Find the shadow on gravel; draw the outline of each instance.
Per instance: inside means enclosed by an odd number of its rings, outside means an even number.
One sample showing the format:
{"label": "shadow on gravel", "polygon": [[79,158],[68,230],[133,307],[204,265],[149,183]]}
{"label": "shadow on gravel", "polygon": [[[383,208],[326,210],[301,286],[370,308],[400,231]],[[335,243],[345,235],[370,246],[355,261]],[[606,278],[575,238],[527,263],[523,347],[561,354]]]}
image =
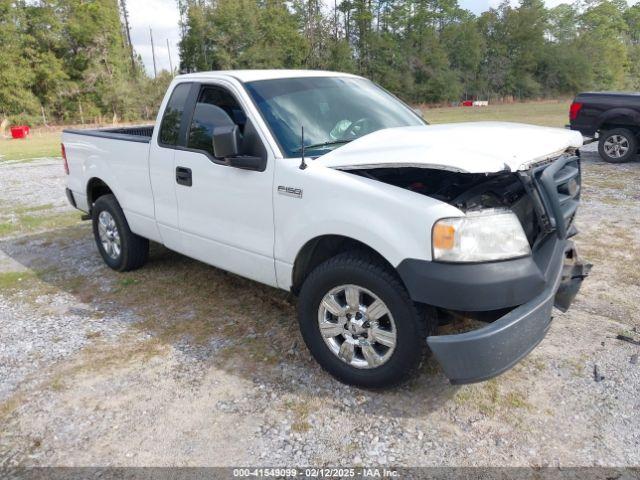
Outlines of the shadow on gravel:
{"label": "shadow on gravel", "polygon": [[636,156],[633,160],[627,162],[614,164],[614,163],[605,162],[600,156],[597,151],[597,146],[594,151],[592,146],[591,148],[593,149],[581,151],[581,161],[583,166],[588,165],[608,166],[614,170],[626,170],[640,172],[640,154]]}
{"label": "shadow on gravel", "polygon": [[[50,287],[48,291],[65,292],[74,297],[70,304],[81,302],[114,321],[122,321],[137,337],[150,338],[154,345],[149,351],[151,356],[160,355],[157,344],[169,346],[189,358],[186,368],[200,370],[203,375],[212,367],[283,393],[292,393],[311,400],[319,397],[329,400],[365,394],[389,404],[384,411],[391,416],[411,417],[439,407],[458,390],[451,386],[432,359],[427,360],[419,376],[401,387],[383,392],[365,392],[342,385],[321,370],[309,354],[299,333],[294,306],[285,292],[245,279],[180,255],[156,244],[152,244],[148,265],[134,272],[118,273],[106,268],[96,250],[89,223],[11,239],[0,240],[0,250],[16,262],[32,271],[38,282]],[[122,366],[133,361],[119,339],[110,362],[121,358]]]}

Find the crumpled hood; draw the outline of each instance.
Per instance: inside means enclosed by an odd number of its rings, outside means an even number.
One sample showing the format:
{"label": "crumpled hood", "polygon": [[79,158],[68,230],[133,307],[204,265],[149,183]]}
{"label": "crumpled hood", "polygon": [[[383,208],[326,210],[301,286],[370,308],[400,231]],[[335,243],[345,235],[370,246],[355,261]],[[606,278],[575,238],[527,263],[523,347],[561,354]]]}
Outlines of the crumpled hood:
{"label": "crumpled hood", "polygon": [[581,133],[569,130],[505,122],[477,122],[393,128],[377,131],[355,140],[320,157],[317,162],[328,167],[346,170],[355,169],[411,166],[415,167],[440,169],[472,173],[489,173],[507,170],[525,170],[533,164],[558,155],[570,147],[580,147],[583,143]]}

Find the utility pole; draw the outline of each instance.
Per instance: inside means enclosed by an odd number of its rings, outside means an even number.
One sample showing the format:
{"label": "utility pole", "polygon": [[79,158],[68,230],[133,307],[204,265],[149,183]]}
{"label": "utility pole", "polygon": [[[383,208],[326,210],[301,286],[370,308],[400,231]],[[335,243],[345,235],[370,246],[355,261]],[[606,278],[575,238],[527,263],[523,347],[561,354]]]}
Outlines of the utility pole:
{"label": "utility pole", "polygon": [[154,44],[152,30],[150,26],[150,36],[152,51],[153,62],[154,72],[154,78],[157,78],[157,70],[156,61]]}
{"label": "utility pole", "polygon": [[334,0],[334,37],[337,42],[338,36],[338,13],[337,0]]}
{"label": "utility pole", "polygon": [[120,0],[120,3],[123,17],[125,26],[125,31],[129,50],[132,69],[132,72],[135,76],[136,70],[133,47],[131,40],[129,18],[129,16],[126,4],[126,0]]}
{"label": "utility pole", "polygon": [[172,77],[174,73],[172,62],[170,46],[168,38],[166,40],[168,53],[169,59],[170,69]]}

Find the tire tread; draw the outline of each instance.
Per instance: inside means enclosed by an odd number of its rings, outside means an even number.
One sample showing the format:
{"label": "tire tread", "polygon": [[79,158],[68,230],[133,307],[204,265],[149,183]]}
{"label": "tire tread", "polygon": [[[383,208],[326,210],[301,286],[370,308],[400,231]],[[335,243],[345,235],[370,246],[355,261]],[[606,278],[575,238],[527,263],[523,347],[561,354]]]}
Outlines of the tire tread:
{"label": "tire tread", "polygon": [[[603,161],[609,163],[616,164],[628,162],[634,159],[638,153],[638,140],[633,131],[625,128],[614,128],[601,133],[598,143],[598,152]],[[629,140],[629,151],[625,156],[618,158],[612,158],[606,155],[604,151],[604,141],[610,136],[617,134],[626,136]]]}

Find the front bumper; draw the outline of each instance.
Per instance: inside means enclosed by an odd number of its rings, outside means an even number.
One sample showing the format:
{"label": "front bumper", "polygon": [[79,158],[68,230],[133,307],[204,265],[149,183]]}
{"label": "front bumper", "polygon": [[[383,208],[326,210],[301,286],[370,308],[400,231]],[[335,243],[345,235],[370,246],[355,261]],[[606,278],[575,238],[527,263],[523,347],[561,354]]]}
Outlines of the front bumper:
{"label": "front bumper", "polygon": [[564,312],[571,304],[591,266],[580,261],[573,243],[568,240],[556,240],[553,244],[553,250],[549,264],[547,287],[528,302],[517,307],[484,328],[460,334],[437,336],[428,336],[427,342],[435,357],[441,365],[445,374],[453,384],[462,384],[483,381],[498,375],[509,369],[530,352],[544,337],[551,323],[551,315],[554,305]]}

